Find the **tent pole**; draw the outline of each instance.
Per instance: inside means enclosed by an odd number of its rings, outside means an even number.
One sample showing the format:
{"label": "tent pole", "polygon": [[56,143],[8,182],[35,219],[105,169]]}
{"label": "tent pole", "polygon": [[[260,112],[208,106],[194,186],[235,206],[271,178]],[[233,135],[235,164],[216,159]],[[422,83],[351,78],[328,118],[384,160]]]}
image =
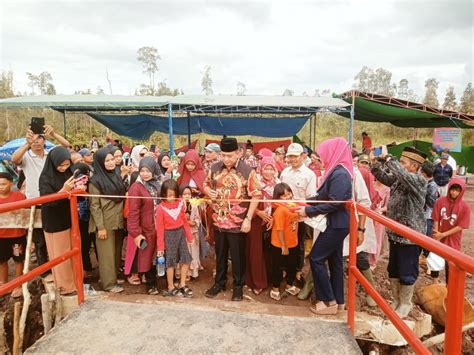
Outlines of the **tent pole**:
{"label": "tent pole", "polygon": [[169,147],[170,155],[174,155],[174,150],[173,131],[173,114],[172,105],[170,102],[168,105],[168,110],[169,136]]}
{"label": "tent pole", "polygon": [[417,148],[416,147],[417,133],[417,128],[413,128],[413,147]]}
{"label": "tent pole", "polygon": [[188,149],[190,149],[192,148],[191,137],[191,116],[189,110],[187,113],[187,118],[188,140]]}
{"label": "tent pole", "polygon": [[313,150],[317,149],[316,148],[316,127],[318,114],[317,112],[314,116],[313,127]]}
{"label": "tent pole", "polygon": [[352,149],[353,139],[353,122],[355,114],[355,92],[353,89],[352,94],[352,102],[350,114],[350,118],[349,137],[349,144],[351,149]]}
{"label": "tent pole", "polygon": [[312,150],[312,142],[313,134],[312,130],[313,122],[313,116],[312,114],[310,118],[310,122],[309,129],[310,127],[309,140],[309,146]]}
{"label": "tent pole", "polygon": [[63,110],[63,118],[64,134],[64,138],[67,139],[67,124],[66,119],[67,117],[66,110]]}

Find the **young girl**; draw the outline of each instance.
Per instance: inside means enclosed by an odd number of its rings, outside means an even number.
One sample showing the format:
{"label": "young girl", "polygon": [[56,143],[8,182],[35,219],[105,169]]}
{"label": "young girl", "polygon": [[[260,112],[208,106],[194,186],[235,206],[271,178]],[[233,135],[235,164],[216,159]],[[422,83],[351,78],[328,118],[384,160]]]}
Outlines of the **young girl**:
{"label": "young girl", "polygon": [[[161,197],[167,199],[157,206],[156,220],[157,240],[157,256],[163,256],[166,249],[166,269],[168,289],[163,292],[163,296],[175,296],[181,294],[185,297],[193,297],[193,292],[186,284],[186,277],[189,265],[193,261],[186,242],[193,243],[193,238],[189,223],[186,218],[186,208],[184,200],[179,200],[179,188],[176,181],[170,179],[163,182],[161,193]],[[175,266],[179,263],[181,266],[181,276],[179,289],[174,286],[173,280]]]}
{"label": "young girl", "polygon": [[[298,214],[290,210],[289,206],[283,202],[274,204],[275,208],[273,215],[273,225],[271,243],[272,267],[273,267],[272,280],[273,286],[270,292],[270,297],[275,300],[280,300],[281,297],[279,289],[282,278],[282,266],[286,262],[286,292],[292,295],[297,295],[300,290],[293,285],[296,274],[296,268],[298,260]],[[285,183],[280,183],[275,186],[273,198],[276,200],[291,200],[293,196],[291,188]]]}
{"label": "young girl", "polygon": [[194,206],[189,202],[192,196],[192,191],[191,187],[187,186],[181,189],[181,198],[185,201],[186,205],[186,217],[190,226],[191,231],[193,236],[193,240],[191,244],[189,244],[189,250],[192,257],[192,261],[190,266],[190,270],[188,271],[188,275],[194,278],[198,278],[199,269],[201,268],[200,257],[199,232],[199,227],[201,223],[201,219],[200,214],[199,207],[195,205]]}
{"label": "young girl", "polygon": [[204,194],[204,190],[203,185],[206,177],[206,173],[202,165],[200,160],[199,155],[196,150],[190,149],[185,155],[178,168],[178,173],[181,175],[178,179],[178,183],[181,188],[188,186],[192,189],[192,195],[195,196]]}

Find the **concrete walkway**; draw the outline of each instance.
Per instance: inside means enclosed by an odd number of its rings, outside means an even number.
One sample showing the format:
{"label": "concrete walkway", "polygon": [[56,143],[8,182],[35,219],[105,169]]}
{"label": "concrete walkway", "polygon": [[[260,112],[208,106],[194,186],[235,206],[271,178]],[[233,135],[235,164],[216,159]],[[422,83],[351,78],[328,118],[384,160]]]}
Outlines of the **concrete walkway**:
{"label": "concrete walkway", "polygon": [[70,315],[26,352],[30,354],[138,354],[231,353],[276,354],[361,354],[359,347],[345,324],[312,318],[294,317],[226,311],[193,304],[182,304],[167,302],[156,302],[152,304],[126,303],[97,298],[88,300],[81,308]]}

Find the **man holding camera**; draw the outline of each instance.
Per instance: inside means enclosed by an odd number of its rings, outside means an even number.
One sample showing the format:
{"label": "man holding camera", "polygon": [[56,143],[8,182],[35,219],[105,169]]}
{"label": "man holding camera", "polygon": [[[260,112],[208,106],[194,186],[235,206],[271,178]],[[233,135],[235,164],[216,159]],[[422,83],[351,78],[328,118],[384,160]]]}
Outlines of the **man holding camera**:
{"label": "man holding camera", "polygon": [[[25,194],[28,199],[39,197],[39,178],[44,166],[46,160],[47,152],[45,149],[46,137],[57,140],[63,146],[67,148],[71,145],[65,138],[56,133],[51,125],[43,125],[43,134],[35,134],[29,126],[26,135],[26,143],[15,151],[12,157],[12,162],[21,168],[25,176]],[[38,266],[46,263],[48,259],[44,234],[42,229],[33,229],[33,239],[35,246]]]}

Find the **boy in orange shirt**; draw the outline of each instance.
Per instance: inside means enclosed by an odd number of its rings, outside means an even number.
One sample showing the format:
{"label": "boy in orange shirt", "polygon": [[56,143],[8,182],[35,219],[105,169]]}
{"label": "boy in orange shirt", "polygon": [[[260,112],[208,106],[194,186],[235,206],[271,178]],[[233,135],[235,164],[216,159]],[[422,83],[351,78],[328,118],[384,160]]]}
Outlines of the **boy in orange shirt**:
{"label": "boy in orange shirt", "polygon": [[[298,214],[294,213],[287,204],[283,202],[274,204],[275,209],[273,215],[273,224],[271,240],[272,278],[273,287],[270,293],[270,297],[275,300],[281,300],[281,295],[279,290],[282,279],[282,266],[286,263],[286,288],[285,292],[295,296],[299,293],[299,289],[293,285],[295,278],[298,259]],[[280,183],[275,186],[273,197],[276,200],[291,200],[293,197],[291,188],[286,183]]]}
{"label": "boy in orange shirt", "polygon": [[[22,275],[25,255],[24,256],[26,245],[26,230],[22,228],[12,229],[0,228],[0,286],[8,282],[8,262],[10,258],[13,258],[15,265],[15,277]],[[26,199],[25,195],[23,193],[16,191],[11,191],[13,184],[13,180],[10,174],[6,173],[0,173],[0,204],[10,203]],[[17,298],[23,295],[21,287],[16,287],[12,293],[12,297]]]}

